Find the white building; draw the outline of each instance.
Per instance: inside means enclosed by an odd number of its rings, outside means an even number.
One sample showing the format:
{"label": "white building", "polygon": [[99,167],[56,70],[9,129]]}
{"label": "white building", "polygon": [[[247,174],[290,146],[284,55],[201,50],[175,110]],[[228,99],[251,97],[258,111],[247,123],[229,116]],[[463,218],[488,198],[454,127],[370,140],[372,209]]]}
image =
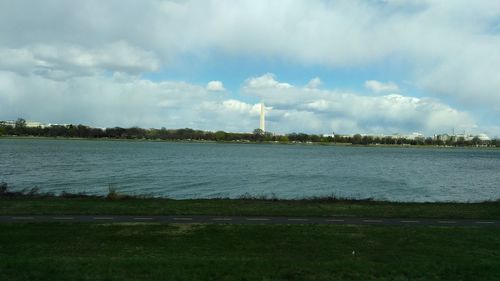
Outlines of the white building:
{"label": "white building", "polygon": [[47,124],[35,121],[26,121],[25,126],[31,128],[39,127],[44,128],[49,126]]}
{"label": "white building", "polygon": [[[49,126],[47,124],[35,121],[25,121],[25,126],[31,128],[39,127],[44,128]],[[15,127],[16,125],[16,121],[10,120],[6,120],[8,121],[0,121],[0,125],[6,126],[10,126]]]}
{"label": "white building", "polygon": [[480,139],[478,140],[485,141],[491,141],[491,138],[487,135],[483,133],[476,136]]}
{"label": "white building", "polygon": [[0,121],[0,125],[7,126],[15,126],[15,121],[9,120],[5,120],[7,121]]}
{"label": "white building", "polygon": [[405,136],[406,139],[411,140],[424,140],[425,138],[426,137],[422,134],[417,132],[413,132],[412,134],[408,135]]}

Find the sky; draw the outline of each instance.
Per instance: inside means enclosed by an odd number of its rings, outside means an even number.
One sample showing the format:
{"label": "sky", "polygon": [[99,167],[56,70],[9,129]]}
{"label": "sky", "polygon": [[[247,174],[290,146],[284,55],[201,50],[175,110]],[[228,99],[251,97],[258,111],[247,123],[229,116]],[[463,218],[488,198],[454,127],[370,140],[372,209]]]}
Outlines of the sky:
{"label": "sky", "polygon": [[277,133],[305,132],[322,134],[341,133],[389,134],[418,132],[427,135],[456,132],[500,136],[500,0],[367,0],[325,1],[303,0],[284,1],[236,0],[173,1],[151,0],[64,1],[0,0],[0,120],[26,119],[48,123],[79,124],[101,127],[191,128],[214,131],[250,132],[259,127],[259,102],[266,104],[266,130]]}

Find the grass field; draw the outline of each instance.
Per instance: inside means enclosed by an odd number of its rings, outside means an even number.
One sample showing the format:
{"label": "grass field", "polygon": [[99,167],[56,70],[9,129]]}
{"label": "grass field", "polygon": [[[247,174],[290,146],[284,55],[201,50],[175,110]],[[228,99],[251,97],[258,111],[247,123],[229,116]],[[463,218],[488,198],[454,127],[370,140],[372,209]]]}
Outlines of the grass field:
{"label": "grass field", "polygon": [[4,224],[0,225],[0,280],[221,280],[434,280],[500,280],[500,229],[490,229],[447,227],[390,227],[356,226],[284,225],[201,225],[127,224]]}
{"label": "grass field", "polygon": [[[471,280],[500,280],[500,228],[403,226],[270,225],[155,224],[137,223],[93,224],[89,223],[9,223],[0,225],[0,280],[232,280]],[[420,218],[500,218],[500,202],[467,204],[453,203],[403,203],[333,200],[273,200],[239,199],[185,200],[125,198],[118,196],[113,200],[95,197],[70,198],[34,196],[0,197],[0,215],[60,215],[64,214],[161,215],[234,215],[273,216],[338,216]]]}
{"label": "grass field", "polygon": [[247,199],[231,200],[227,199],[193,200],[147,199],[132,198],[117,200],[110,200],[103,198],[91,198],[33,197],[24,196],[10,197],[0,197],[0,215],[19,215],[23,214],[38,215],[70,214],[77,215],[95,214],[128,215],[221,215],[286,216],[339,216],[417,218],[445,218],[500,219],[500,202],[472,203],[405,203],[358,201],[328,200],[267,200]]}

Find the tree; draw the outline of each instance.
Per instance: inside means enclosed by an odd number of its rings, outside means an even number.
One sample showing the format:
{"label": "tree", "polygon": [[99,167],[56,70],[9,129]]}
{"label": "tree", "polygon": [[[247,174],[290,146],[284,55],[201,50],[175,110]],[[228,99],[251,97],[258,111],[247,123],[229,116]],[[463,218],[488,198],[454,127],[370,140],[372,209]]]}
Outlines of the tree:
{"label": "tree", "polygon": [[310,141],[313,142],[319,142],[321,141],[321,137],[318,135],[310,135]]}
{"label": "tree", "polygon": [[226,132],[222,131],[219,131],[215,132],[215,137],[217,141],[225,141],[226,139],[226,134],[227,136]]}
{"label": "tree", "polygon": [[273,139],[273,134],[270,132],[265,132],[264,135],[264,140],[267,141],[272,141]]}
{"label": "tree", "polygon": [[373,142],[373,137],[369,136],[363,136],[361,142],[361,144],[365,145],[372,144]]}
{"label": "tree", "polygon": [[254,129],[253,132],[252,136],[253,140],[253,141],[257,141],[260,142],[264,141],[264,131],[260,129]]}
{"label": "tree", "polygon": [[494,139],[491,144],[493,146],[500,147],[500,139]]}
{"label": "tree", "polygon": [[456,143],[457,146],[463,146],[465,145],[465,141],[464,137],[458,137]]}
{"label": "tree", "polygon": [[254,135],[263,135],[264,133],[264,131],[262,129],[258,128],[256,129],[254,129],[253,132]]}
{"label": "tree", "polygon": [[25,128],[26,126],[26,120],[22,118],[18,118],[15,123],[15,128]]}
{"label": "tree", "polygon": [[362,138],[363,137],[359,134],[355,134],[352,138],[352,144],[361,144]]}
{"label": "tree", "polygon": [[288,136],[284,135],[286,136],[279,136],[279,141],[282,142],[286,143],[290,141],[289,140]]}
{"label": "tree", "polygon": [[472,144],[476,146],[477,146],[482,143],[481,142],[481,141],[477,136],[472,139]]}
{"label": "tree", "polygon": [[26,123],[25,119],[21,118],[18,118],[15,123],[15,130],[16,134],[21,135],[23,135],[25,133],[26,129]]}

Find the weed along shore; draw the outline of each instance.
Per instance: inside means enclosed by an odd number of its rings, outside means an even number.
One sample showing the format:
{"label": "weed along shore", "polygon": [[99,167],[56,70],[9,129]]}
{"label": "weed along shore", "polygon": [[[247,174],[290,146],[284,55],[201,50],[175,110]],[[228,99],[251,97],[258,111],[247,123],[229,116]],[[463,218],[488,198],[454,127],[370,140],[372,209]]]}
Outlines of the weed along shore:
{"label": "weed along shore", "polygon": [[9,191],[5,183],[0,190],[0,215],[64,215],[68,214],[77,215],[203,215],[248,216],[300,216],[323,217],[333,216],[399,218],[439,218],[462,219],[500,219],[500,201],[473,203],[413,203],[364,200],[352,200],[332,197],[314,198],[295,200],[281,200],[273,198],[254,198],[247,196],[237,199],[197,199],[179,200],[160,198],[137,197],[122,194],[111,188],[106,196],[63,193],[58,196],[50,194],[41,194],[34,190],[19,192]]}

